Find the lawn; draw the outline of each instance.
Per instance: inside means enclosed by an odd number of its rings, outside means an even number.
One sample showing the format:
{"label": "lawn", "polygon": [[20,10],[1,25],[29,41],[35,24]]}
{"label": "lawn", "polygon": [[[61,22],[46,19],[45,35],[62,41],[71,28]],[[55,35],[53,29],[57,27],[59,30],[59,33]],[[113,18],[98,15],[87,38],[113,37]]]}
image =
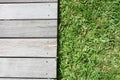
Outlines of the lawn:
{"label": "lawn", "polygon": [[59,3],[59,22],[58,35],[59,39],[58,44],[58,80],[120,80],[120,0],[60,0]]}

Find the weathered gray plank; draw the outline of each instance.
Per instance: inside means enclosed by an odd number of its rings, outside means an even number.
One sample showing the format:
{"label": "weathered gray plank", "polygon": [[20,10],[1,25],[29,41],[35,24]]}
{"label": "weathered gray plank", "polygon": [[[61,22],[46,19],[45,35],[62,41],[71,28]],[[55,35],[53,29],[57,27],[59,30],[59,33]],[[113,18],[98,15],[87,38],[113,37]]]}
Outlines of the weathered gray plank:
{"label": "weathered gray plank", "polygon": [[23,78],[25,77],[30,78],[34,77],[35,78],[56,78],[56,60],[55,58],[51,59],[45,58],[0,58],[0,77],[23,77]]}
{"label": "weathered gray plank", "polygon": [[22,57],[56,57],[57,49],[57,40],[55,39],[0,39],[0,56],[10,57],[8,56],[15,57],[15,56]]}
{"label": "weathered gray plank", "polygon": [[26,3],[22,4],[22,3],[20,4],[0,4],[0,19],[57,19],[57,3],[28,3],[30,4]]}
{"label": "weathered gray plank", "polygon": [[57,2],[57,0],[0,0],[0,2]]}
{"label": "weathered gray plank", "polygon": [[0,78],[0,80],[55,80],[53,79],[18,79],[12,78],[13,79],[9,78],[5,79],[7,78]]}
{"label": "weathered gray plank", "polygon": [[22,21],[0,21],[0,37],[57,37],[57,21],[55,20],[26,20]]}

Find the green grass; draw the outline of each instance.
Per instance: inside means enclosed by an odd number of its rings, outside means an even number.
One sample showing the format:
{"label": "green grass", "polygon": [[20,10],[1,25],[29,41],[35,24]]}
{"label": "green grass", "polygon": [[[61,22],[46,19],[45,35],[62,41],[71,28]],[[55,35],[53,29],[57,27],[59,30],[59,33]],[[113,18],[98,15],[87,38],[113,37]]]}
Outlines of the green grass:
{"label": "green grass", "polygon": [[60,4],[59,21],[60,22],[59,27],[59,40],[58,63],[58,79],[61,80],[120,80],[120,0],[60,0]]}

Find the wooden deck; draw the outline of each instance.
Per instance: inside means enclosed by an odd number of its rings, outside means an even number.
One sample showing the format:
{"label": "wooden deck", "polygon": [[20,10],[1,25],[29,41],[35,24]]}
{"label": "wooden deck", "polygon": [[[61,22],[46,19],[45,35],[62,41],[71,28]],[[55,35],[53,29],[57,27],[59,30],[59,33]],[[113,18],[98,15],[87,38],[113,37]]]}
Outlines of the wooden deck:
{"label": "wooden deck", "polygon": [[0,0],[0,80],[52,80],[57,78],[57,63],[56,59],[57,53],[57,8],[58,5],[57,0]]}

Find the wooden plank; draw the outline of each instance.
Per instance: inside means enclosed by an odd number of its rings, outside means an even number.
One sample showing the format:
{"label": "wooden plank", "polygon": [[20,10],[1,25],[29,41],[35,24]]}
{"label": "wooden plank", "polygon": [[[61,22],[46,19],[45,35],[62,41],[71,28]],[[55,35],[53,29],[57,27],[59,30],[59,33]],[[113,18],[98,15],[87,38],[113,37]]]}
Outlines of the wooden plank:
{"label": "wooden plank", "polygon": [[23,3],[19,4],[0,4],[0,19],[57,19],[57,3],[28,3],[30,4],[26,3]]}
{"label": "wooden plank", "polygon": [[13,79],[9,78],[5,79],[7,78],[0,78],[0,80],[55,80],[53,79],[18,79],[12,78]]}
{"label": "wooden plank", "polygon": [[54,58],[50,59],[48,58],[0,58],[0,77],[18,77],[25,78],[23,77],[28,78],[56,78],[56,59]]}
{"label": "wooden plank", "polygon": [[29,20],[25,21],[27,20],[23,21],[22,20],[20,21],[0,21],[0,37],[57,37],[57,20]]}
{"label": "wooden plank", "polygon": [[5,57],[3,56],[8,57],[17,57],[15,56],[22,57],[56,57],[57,45],[57,40],[55,39],[0,39],[0,57]]}
{"label": "wooden plank", "polygon": [[57,0],[0,0],[0,2],[57,2]]}

